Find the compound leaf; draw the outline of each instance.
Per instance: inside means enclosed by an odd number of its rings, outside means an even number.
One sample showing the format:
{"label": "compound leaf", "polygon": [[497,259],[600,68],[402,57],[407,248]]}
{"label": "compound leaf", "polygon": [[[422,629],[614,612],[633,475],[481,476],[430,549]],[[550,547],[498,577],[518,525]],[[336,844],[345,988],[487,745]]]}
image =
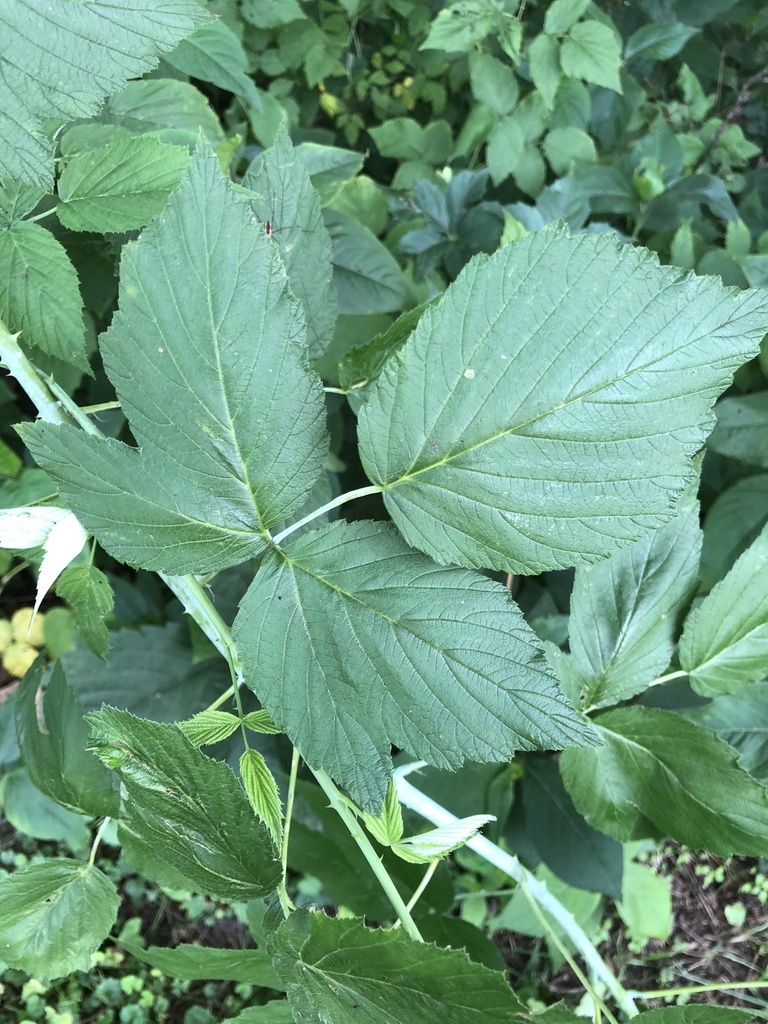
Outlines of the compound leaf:
{"label": "compound leaf", "polygon": [[649,819],[660,831],[693,848],[704,849],[718,856],[737,854],[764,856],[768,853],[768,791],[737,765],[737,752],[706,729],[669,711],[636,706],[603,712],[593,720],[605,744],[597,749],[564,751],[559,762],[564,783],[578,811],[595,827],[621,841],[630,839],[640,814]]}
{"label": "compound leaf", "polygon": [[194,0],[166,0],[159,6],[155,0],[130,0],[118,4],[110,0],[91,0],[73,5],[69,0],[15,0],[0,10],[0,38],[5,42],[0,52],[4,99],[0,113],[0,177],[8,175],[49,188],[53,178],[53,146],[43,127],[47,118],[67,121],[94,114],[102,100],[130,79],[137,78],[154,67],[160,54],[167,52],[208,17]]}
{"label": "compound leaf", "polygon": [[362,460],[370,479],[384,487],[385,505],[408,542],[440,561],[527,573],[591,562],[671,519],[671,501],[694,475],[690,457],[703,443],[713,420],[710,406],[741,363],[755,352],[768,322],[768,304],[762,294],[725,289],[718,282],[660,266],[653,254],[622,245],[608,235],[571,236],[559,228],[540,230],[486,258],[473,259],[435,307],[428,309],[404,347],[388,362],[361,411],[358,426]]}
{"label": "compound leaf", "polygon": [[205,892],[230,900],[246,900],[266,895],[274,889],[280,877],[280,865],[275,859],[275,850],[266,827],[256,821],[242,789],[228,765],[205,756],[188,741],[179,727],[139,719],[125,711],[107,707],[87,716],[92,728],[92,747],[105,764],[118,773],[126,792],[120,822],[140,846],[161,852],[164,860]]}
{"label": "compound leaf", "polygon": [[391,1024],[394,1020],[418,1024],[430,1024],[438,1019],[444,1024],[507,1024],[523,1008],[501,972],[495,972],[470,960],[464,952],[414,942],[401,931],[365,928],[359,920],[332,920],[320,912],[299,910],[280,926],[267,943],[277,974],[287,986],[288,998],[295,1015],[310,1024],[332,1021],[336,1024],[355,1024],[361,1020],[375,1024]]}
{"label": "compound leaf", "polygon": [[269,551],[240,607],[233,629],[248,681],[276,722],[288,735],[310,765],[322,768],[344,785],[363,808],[379,814],[391,772],[390,742],[437,767],[457,769],[465,760],[501,763],[519,749],[559,748],[570,743],[592,743],[591,733],[558,690],[535,637],[504,589],[476,574],[440,566],[412,550],[387,526],[370,522],[338,522],[303,537],[285,549]]}
{"label": "compound leaf", "polygon": [[36,863],[0,879],[0,900],[3,910],[0,920],[0,957],[10,966],[23,970],[43,982],[69,974],[76,970],[90,970],[91,956],[106,938],[116,918],[119,900],[114,884],[95,866],[69,859],[51,858],[42,863]]}
{"label": "compound leaf", "polygon": [[30,450],[56,481],[71,509],[112,555],[131,564],[175,574],[212,572],[241,562],[263,550],[267,531],[301,506],[321,472],[327,446],[324,399],[319,379],[306,368],[303,317],[289,291],[279,256],[248,205],[223,178],[213,154],[202,143],[188,173],[162,215],[122,252],[120,308],[102,342],[104,364],[130,422],[139,450],[68,427],[40,423],[21,429]]}

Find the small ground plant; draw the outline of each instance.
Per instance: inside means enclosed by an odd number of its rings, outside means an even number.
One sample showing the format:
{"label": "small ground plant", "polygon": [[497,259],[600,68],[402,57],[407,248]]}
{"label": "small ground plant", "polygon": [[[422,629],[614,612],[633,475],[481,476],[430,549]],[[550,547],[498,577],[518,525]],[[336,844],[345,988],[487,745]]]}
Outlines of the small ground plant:
{"label": "small ground plant", "polygon": [[[38,568],[36,611],[53,587],[77,633],[49,631],[59,606],[25,654],[35,659],[1,717],[4,812],[16,824],[55,809],[73,854],[36,861],[0,878],[0,959],[46,982],[85,969],[116,923],[120,895],[95,858],[101,841],[119,844],[130,867],[161,886],[241,904],[257,949],[152,948],[123,933],[124,948],[153,967],[189,980],[224,979],[256,985],[267,994],[235,1019],[248,1022],[525,1022],[531,1017],[476,925],[542,934],[583,983],[596,1019],[638,1016],[643,1002],[602,962],[588,933],[608,895],[643,944],[642,891],[668,914],[668,896],[633,857],[635,840],[665,836],[715,855],[768,857],[764,746],[744,717],[765,718],[768,656],[768,526],[758,510],[714,547],[699,514],[721,463],[702,463],[702,448],[764,468],[768,418],[759,360],[768,324],[768,292],[755,286],[765,259],[710,161],[727,177],[754,154],[740,135],[726,172],[727,117],[696,136],[689,121],[711,109],[691,68],[678,79],[685,99],[603,165],[587,126],[604,147],[623,95],[627,125],[644,124],[645,108],[621,62],[622,19],[580,0],[556,0],[529,20],[502,4],[453,4],[423,26],[424,43],[459,81],[468,74],[476,107],[455,113],[473,140],[401,116],[370,130],[382,158],[394,158],[391,237],[384,193],[336,138],[289,135],[307,94],[258,90],[248,73],[289,61],[285,27],[306,20],[298,4],[216,6],[215,21],[193,0],[81,8],[17,0],[8,16],[12,31],[48,35],[42,56],[10,74],[19,117],[0,116],[7,149],[0,161],[0,357],[13,382],[6,390],[16,433],[2,443],[0,542]],[[699,29],[670,16],[663,33],[652,24],[630,26],[624,60],[674,57]],[[466,871],[477,856],[504,904],[491,922],[470,890],[457,918],[447,860],[455,852]],[[319,106],[348,140],[361,130],[351,90],[320,89]],[[301,57],[310,86],[338,71],[318,39]],[[440,104],[439,74],[429,60],[419,66],[419,103]],[[701,1008],[693,1024],[735,1024],[741,1010]],[[765,476],[747,468],[737,480],[758,505]],[[365,74],[356,94],[377,110],[389,106]],[[70,57],[99,45],[98,76]],[[701,207],[728,223],[723,248]],[[219,119],[190,81],[208,82]],[[381,74],[401,74],[382,49]],[[712,409],[737,376],[744,386]],[[686,1017],[685,1007],[642,1014]]]}

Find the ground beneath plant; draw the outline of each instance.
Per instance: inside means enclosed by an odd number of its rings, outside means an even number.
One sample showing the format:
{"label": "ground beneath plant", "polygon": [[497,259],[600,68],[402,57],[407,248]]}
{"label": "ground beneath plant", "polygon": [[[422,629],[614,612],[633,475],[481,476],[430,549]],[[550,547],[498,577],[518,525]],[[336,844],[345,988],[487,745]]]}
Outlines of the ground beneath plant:
{"label": "ground beneath plant", "polygon": [[[753,885],[755,872],[761,870],[758,860],[734,857],[727,861],[705,855],[695,855],[690,858],[671,843],[652,862],[655,869],[671,879],[674,925],[667,941],[650,940],[641,951],[631,950],[619,916],[614,917],[609,937],[598,946],[601,954],[626,989],[646,992],[699,985],[745,985],[768,978],[768,906],[754,895],[739,891],[743,885]],[[506,932],[497,937],[512,977],[530,976],[532,962],[545,970],[540,942]],[[691,994],[687,1001],[768,1011],[768,989],[742,988]],[[567,966],[545,982],[541,998],[558,998],[573,1006],[579,1002],[584,988]],[[745,909],[744,923],[729,924],[725,909],[740,904]],[[649,998],[644,1004],[649,1008],[664,1006],[666,1000]]]}

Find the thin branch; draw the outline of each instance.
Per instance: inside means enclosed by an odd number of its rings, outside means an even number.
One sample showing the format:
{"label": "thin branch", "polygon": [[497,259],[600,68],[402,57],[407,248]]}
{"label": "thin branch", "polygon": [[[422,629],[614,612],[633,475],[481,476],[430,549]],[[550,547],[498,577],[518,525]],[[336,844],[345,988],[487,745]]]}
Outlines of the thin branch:
{"label": "thin branch", "polygon": [[757,85],[768,79],[768,63],[757,72],[748,78],[743,84],[732,106],[726,113],[712,138],[694,164],[693,170],[696,170],[707,160],[714,150],[728,127],[742,117],[744,111],[744,107],[750,99],[752,89]]}

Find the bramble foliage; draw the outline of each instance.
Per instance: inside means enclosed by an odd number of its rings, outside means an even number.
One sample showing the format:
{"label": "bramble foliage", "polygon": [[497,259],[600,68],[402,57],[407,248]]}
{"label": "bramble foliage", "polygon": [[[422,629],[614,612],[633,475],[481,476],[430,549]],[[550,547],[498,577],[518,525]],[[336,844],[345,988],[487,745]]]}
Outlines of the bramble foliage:
{"label": "bramble foliage", "polygon": [[[67,842],[73,856],[44,859],[0,877],[0,959],[45,980],[83,969],[117,922],[118,890],[93,859],[104,833],[131,867],[158,884],[243,903],[259,950],[228,954],[123,944],[137,957],[183,979],[229,978],[261,985],[263,995],[237,1021],[526,1021],[531,1015],[499,971],[499,955],[477,925],[549,935],[552,961],[575,946],[586,960],[598,1013],[604,996],[630,1017],[636,1002],[601,962],[588,936],[608,895],[639,934],[637,893],[657,883],[631,858],[636,840],[666,836],[719,855],[768,856],[766,677],[768,673],[768,367],[763,340],[768,328],[768,171],[763,165],[768,18],[758,0],[629,4],[460,0],[440,8],[414,0],[130,3],[12,0],[0,21],[16,52],[0,84],[0,355],[13,380],[2,384],[0,543],[39,570],[39,598],[53,584],[60,599],[20,666],[46,647],[0,712],[1,797],[8,822],[31,835]],[[457,881],[446,858],[468,844],[494,863],[508,898],[495,918],[451,915]],[[641,1015],[651,1024],[736,1024],[740,1010],[671,1006]],[[394,767],[420,759],[420,803]],[[293,902],[343,907],[336,919]],[[440,826],[427,833],[402,800]],[[474,842],[483,824],[495,844]],[[523,854],[534,875],[502,848]]]}

